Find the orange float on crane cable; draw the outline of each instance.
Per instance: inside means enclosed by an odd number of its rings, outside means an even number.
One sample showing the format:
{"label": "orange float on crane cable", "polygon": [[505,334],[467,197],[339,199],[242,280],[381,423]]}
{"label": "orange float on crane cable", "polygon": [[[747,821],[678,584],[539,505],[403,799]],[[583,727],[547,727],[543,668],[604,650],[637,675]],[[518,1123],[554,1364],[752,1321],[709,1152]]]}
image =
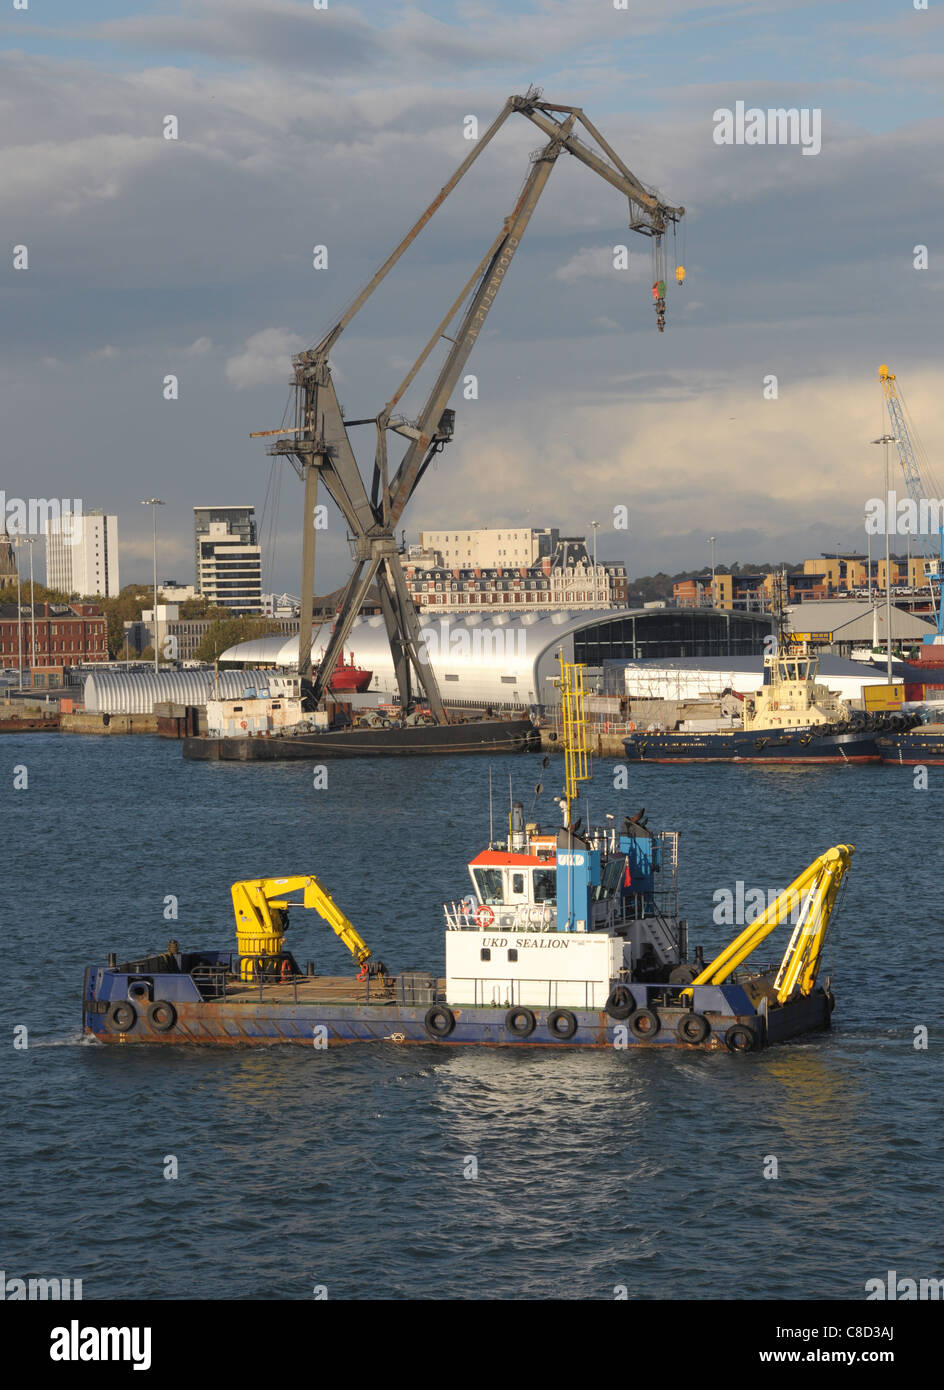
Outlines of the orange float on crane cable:
{"label": "orange float on crane cable", "polygon": [[494,911],[487,905],[484,904],[479,906],[475,914],[475,920],[480,927],[489,927],[494,921]]}
{"label": "orange float on crane cable", "polygon": [[359,981],[366,981],[369,977],[369,970],[366,960],[361,964],[361,968],[356,978]]}

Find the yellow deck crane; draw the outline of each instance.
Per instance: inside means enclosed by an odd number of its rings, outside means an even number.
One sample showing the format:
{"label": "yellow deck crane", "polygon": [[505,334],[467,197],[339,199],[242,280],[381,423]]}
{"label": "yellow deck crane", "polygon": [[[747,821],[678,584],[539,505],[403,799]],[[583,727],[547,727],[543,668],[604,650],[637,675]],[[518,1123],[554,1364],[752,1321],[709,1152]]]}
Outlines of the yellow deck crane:
{"label": "yellow deck crane", "polygon": [[841,883],[850,867],[854,846],[840,844],[821,855],[702,971],[683,994],[690,995],[694,985],[722,984],[769,934],[796,914],[796,923],[782,961],[773,982],[773,994],[778,1004],[783,1004],[797,992],[808,997],[814,988],[830,920]]}
{"label": "yellow deck crane", "polygon": [[[372,953],[356,929],[343,913],[314,874],[274,878],[261,878],[239,881],[233,884],[231,889],[240,962],[240,978],[246,979],[258,978],[263,972],[265,961],[282,954],[290,907],[299,905],[316,910],[351,952],[365,976]],[[289,903],[286,894],[303,891],[303,903]],[[385,973],[383,967],[378,965],[378,970]]]}

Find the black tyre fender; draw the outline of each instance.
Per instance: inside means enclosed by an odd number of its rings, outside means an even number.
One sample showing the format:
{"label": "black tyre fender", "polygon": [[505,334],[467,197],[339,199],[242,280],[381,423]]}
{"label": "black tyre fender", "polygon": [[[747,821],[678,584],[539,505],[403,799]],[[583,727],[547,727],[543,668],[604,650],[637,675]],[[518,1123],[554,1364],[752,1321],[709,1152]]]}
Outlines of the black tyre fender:
{"label": "black tyre fender", "polygon": [[519,1006],[509,1009],[505,1016],[504,1024],[507,1032],[514,1036],[522,1038],[528,1037],[534,1032],[536,1025],[536,1019],[534,1013],[528,1008]]}
{"label": "black tyre fender", "polygon": [[110,1032],[120,1034],[132,1031],[137,1021],[137,1011],[132,1003],[126,1000],[113,1003],[107,1012],[105,1020],[106,1029]]}
{"label": "black tyre fender", "polygon": [[639,1008],[629,1016],[628,1023],[630,1030],[637,1039],[645,1041],[655,1037],[661,1027],[661,1021],[655,1012],[646,1008]]}
{"label": "black tyre fender", "polygon": [[677,1026],[676,1031],[677,1036],[681,1042],[691,1045],[698,1045],[705,1041],[711,1031],[709,1022],[705,1016],[694,1012],[682,1017]]}
{"label": "black tyre fender", "polygon": [[426,1013],[424,1020],[424,1027],[428,1035],[436,1040],[447,1037],[454,1031],[456,1020],[452,1010],[444,1005],[434,1005]]}
{"label": "black tyre fender", "polygon": [[553,1037],[563,1040],[571,1039],[576,1033],[578,1026],[577,1019],[571,1011],[564,1009],[555,1009],[548,1015],[547,1024],[549,1031]]}
{"label": "black tyre fender", "polygon": [[725,1032],[724,1039],[728,1051],[735,1053],[744,1053],[756,1050],[759,1044],[757,1035],[753,1028],[745,1025],[737,1024],[731,1027]]}
{"label": "black tyre fender", "polygon": [[173,1003],[167,1000],[155,1000],[147,1010],[147,1020],[149,1024],[156,1032],[163,1033],[170,1031],[175,1025],[177,1021],[177,1011]]}
{"label": "black tyre fender", "polygon": [[626,1020],[635,1009],[635,1000],[628,986],[619,983],[611,991],[605,1005],[605,1010],[610,1017],[617,1020]]}

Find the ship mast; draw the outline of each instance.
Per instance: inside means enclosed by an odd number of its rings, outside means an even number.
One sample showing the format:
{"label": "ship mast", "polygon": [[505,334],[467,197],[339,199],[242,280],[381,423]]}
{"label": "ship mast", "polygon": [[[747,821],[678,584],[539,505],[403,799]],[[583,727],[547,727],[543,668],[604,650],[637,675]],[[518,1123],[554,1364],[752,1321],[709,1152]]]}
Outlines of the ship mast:
{"label": "ship mast", "polygon": [[563,649],[558,652],[560,675],[557,681],[561,692],[563,748],[565,763],[565,777],[563,795],[560,803],[564,813],[564,826],[569,827],[572,823],[572,807],[578,796],[578,782],[591,779],[585,708],[584,663],[565,663]]}

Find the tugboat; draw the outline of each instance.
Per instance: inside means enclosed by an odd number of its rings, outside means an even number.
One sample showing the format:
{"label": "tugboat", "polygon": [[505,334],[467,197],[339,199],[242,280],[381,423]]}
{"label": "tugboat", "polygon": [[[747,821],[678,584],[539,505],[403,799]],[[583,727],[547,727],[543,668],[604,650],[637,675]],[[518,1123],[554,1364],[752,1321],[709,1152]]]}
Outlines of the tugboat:
{"label": "tugboat", "polygon": [[335,693],[351,692],[356,693],[361,693],[367,690],[373,677],[373,671],[358,667],[354,660],[354,655],[352,651],[347,660],[342,652],[328,681],[328,689]]}
{"label": "tugboat", "polygon": [[907,716],[872,716],[855,710],[817,680],[819,659],[803,648],[796,654],[767,654],[764,659],[763,688],[745,700],[741,727],[710,732],[664,731],[655,728],[629,735],[623,742],[627,760],[653,762],[879,763],[882,756],[876,741],[878,733],[908,726]]}
{"label": "tugboat", "polygon": [[[298,1044],[319,1048],[357,1042],[612,1048],[657,1044],[745,1053],[829,1025],[834,1001],[829,985],[817,986],[817,973],[839,886],[850,866],[853,847],[841,844],[822,855],[708,966],[699,947],[689,964],[687,923],[679,918],[677,896],[678,832],[649,830],[644,812],[593,830],[573,817],[579,782],[589,777],[581,667],[561,661],[565,770],[561,827],[548,830],[525,820],[522,803],[511,804],[507,834],[468,862],[472,892],[445,906],[445,976],[412,970],[395,976],[378,960],[314,874],[241,881],[232,886],[237,949],[187,951],[172,940],[164,952],[86,967],[83,990],[83,1031],[102,1042],[121,1045]],[[285,944],[291,894],[300,892],[347,946],[358,965],[356,976],[319,976],[310,961],[304,969]],[[744,961],[775,927],[792,919],[794,930],[781,964],[750,970]]]}
{"label": "tugboat", "polygon": [[909,731],[881,735],[877,741],[883,762],[903,766],[944,765],[944,724],[929,722],[913,728]]}

